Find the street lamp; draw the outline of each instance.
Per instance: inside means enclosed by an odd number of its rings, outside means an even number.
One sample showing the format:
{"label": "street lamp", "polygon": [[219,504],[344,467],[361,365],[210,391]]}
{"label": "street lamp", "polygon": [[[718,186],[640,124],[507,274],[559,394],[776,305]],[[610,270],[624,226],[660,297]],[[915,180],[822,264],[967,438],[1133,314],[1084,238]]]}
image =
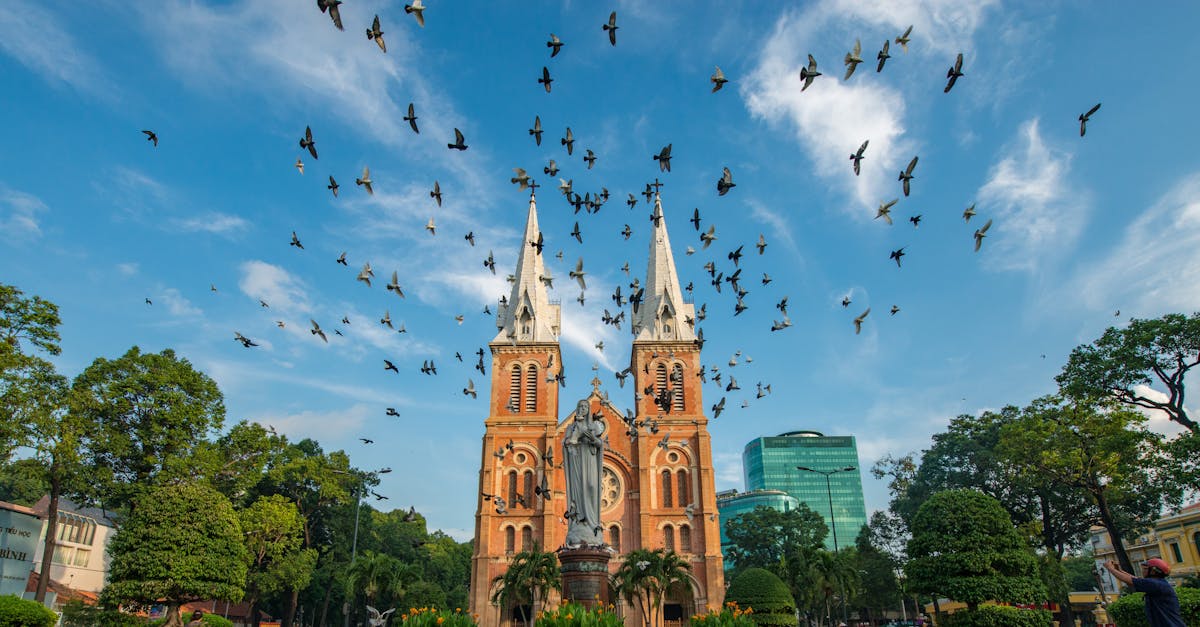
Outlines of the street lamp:
{"label": "street lamp", "polygon": [[[832,501],[830,477],[834,474],[840,472],[848,472],[856,470],[856,466],[848,466],[827,471],[823,471],[803,466],[796,466],[798,470],[810,472],[823,475],[825,477],[830,514],[830,524],[834,541],[835,555],[839,552],[834,511]],[[847,624],[848,620],[847,606],[844,589],[842,591],[843,618],[842,622]]]}
{"label": "street lamp", "polygon": [[[353,532],[351,568],[355,565],[356,558],[357,540],[359,528],[359,521],[361,509],[361,498],[365,489],[365,481],[368,476],[373,476],[377,478],[378,474],[391,472],[391,468],[385,468],[378,471],[365,473],[359,472],[348,472],[330,468],[330,472],[337,474],[354,476],[360,480],[354,489],[356,497],[355,523]],[[348,599],[343,605],[344,625],[348,627],[349,623],[349,613],[350,605]]]}

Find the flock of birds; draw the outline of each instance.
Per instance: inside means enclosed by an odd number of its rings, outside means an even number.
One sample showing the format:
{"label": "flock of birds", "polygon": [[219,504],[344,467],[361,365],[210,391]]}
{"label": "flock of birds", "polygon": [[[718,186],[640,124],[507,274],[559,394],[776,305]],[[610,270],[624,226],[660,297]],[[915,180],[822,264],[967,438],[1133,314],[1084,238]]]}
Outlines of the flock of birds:
{"label": "flock of birds", "polygon": [[[710,260],[703,266],[715,295],[731,298],[734,318],[748,309],[749,284],[756,280],[742,276],[746,244],[739,244],[724,256],[729,263],[723,267]],[[547,177],[558,177],[557,189],[575,214],[593,215],[601,211],[613,195],[605,186],[598,190],[575,190],[573,179],[560,177],[560,167],[554,158],[542,170]],[[696,376],[717,386],[720,399],[710,407],[713,420],[725,410],[728,394],[741,390],[733,368],[754,361],[739,350],[728,360],[725,371],[717,365],[702,366]],[[605,307],[601,321],[620,330],[629,305],[631,321],[645,294],[636,276],[626,285],[618,285],[611,295],[614,313]],[[673,404],[670,392],[656,391],[649,371],[635,375],[629,367],[614,373],[621,388],[631,374],[647,382],[635,391],[635,396],[652,395],[663,414],[670,414]],[[698,244],[686,246],[686,257],[708,249],[718,240],[716,224],[705,225],[698,207],[689,218]],[[627,409],[625,420],[628,435],[636,438],[640,430],[657,435],[660,417],[639,420]],[[581,256],[567,275],[580,287],[576,300],[582,307],[587,299],[586,270]],[[814,55],[808,54],[808,64],[799,69],[802,92],[812,87],[821,73]],[[515,167],[510,182],[533,195],[540,186],[525,168]],[[316,0],[320,11],[327,14],[337,29],[344,30],[339,0]],[[298,145],[314,162],[318,162],[317,137],[310,126],[305,126]],[[770,332],[780,332],[792,326],[788,313],[788,298],[785,294],[774,304],[782,319],[772,321]],[[898,177],[903,197],[909,197],[919,159],[915,155]],[[737,187],[730,167],[724,167],[714,183],[718,197],[724,197]],[[849,80],[862,60],[860,40],[844,56],[845,73],[842,80]],[[670,173],[673,146],[670,142],[650,157],[664,176]],[[379,15],[375,15],[365,36],[386,54],[387,48]],[[962,52],[958,54],[947,72],[946,94],[964,77]],[[695,329],[698,345],[704,346],[703,330],[696,326],[708,316],[707,303],[700,304],[686,322]],[[862,161],[868,157],[869,138],[848,156],[855,176],[860,175]],[[663,185],[657,178],[639,192],[647,206],[653,207]],[[900,201],[899,197],[880,203],[875,218],[893,226],[892,210]],[[612,46],[617,46],[618,16],[614,10],[601,28]],[[365,261],[354,279],[370,288],[376,275],[370,261]],[[425,6],[418,0],[403,7],[422,28],[425,24]],[[718,65],[710,78],[712,94],[721,90],[730,80]],[[568,126],[559,141],[568,159],[573,157],[576,139]],[[403,299],[407,298],[396,270],[385,287],[387,293]],[[978,252],[993,223],[991,218],[973,232],[974,250]],[[367,194],[374,194],[370,170],[366,166],[354,182]],[[407,332],[403,322],[395,325],[387,308],[377,323],[401,335]],[[534,115],[528,134],[540,147],[544,131],[540,115]],[[566,43],[552,32],[546,44],[552,60],[562,52]],[[415,103],[409,103],[404,118],[413,133],[420,134]],[[890,41],[885,41],[876,56],[876,71],[881,73],[890,56]],[[453,141],[446,144],[449,150],[462,151],[469,149],[463,133],[455,127]],[[554,79],[547,64],[535,82],[550,94]],[[314,319],[310,319],[310,334],[328,344],[331,335]],[[1085,135],[1087,124],[1100,107],[1099,103],[1079,116],[1081,136]],[[852,319],[855,334],[860,333],[872,309],[868,307]],[[486,378],[485,349],[479,346],[473,368]],[[418,371],[425,376],[439,375],[434,359],[424,359]],[[235,330],[234,339],[247,349],[261,345],[250,337]],[[428,195],[440,208],[444,191],[436,179]],[[893,40],[906,53],[912,32],[911,26]],[[582,246],[585,230],[577,220],[568,236]],[[534,241],[524,242],[540,256],[547,244],[541,232]],[[489,250],[481,265],[495,276],[497,271],[494,253]],[[753,395],[758,400],[771,393],[771,384],[758,381]],[[641,200],[638,193],[629,192],[623,204],[633,212]],[[769,244],[762,233],[751,246],[763,257]],[[590,171],[599,157],[587,147],[581,157]],[[461,394],[477,399],[476,383],[469,377]],[[889,259],[901,268],[906,246],[889,253]],[[502,512],[510,505],[497,495],[484,494]],[[402,371],[397,362],[383,358],[383,368],[398,375]],[[424,228],[431,237],[439,235],[435,217],[430,217]],[[331,173],[326,188],[336,198],[341,187]],[[289,245],[304,251],[300,235],[292,230]],[[974,203],[962,211],[964,222],[969,223],[976,214]],[[561,366],[549,378],[565,386],[565,375]],[[627,242],[635,230],[627,222],[619,233]],[[332,262],[349,267],[348,252],[343,252]],[[526,499],[550,495],[542,484]],[[462,235],[469,249],[475,246],[474,231]],[[697,286],[689,281],[682,289],[694,299]],[[159,137],[153,130],[142,131],[157,148]],[[306,164],[303,156],[296,159],[295,168],[304,175]],[[764,271],[757,282],[766,287],[773,279]],[[917,229],[923,217],[917,213],[907,219]],[[554,288],[552,275],[538,277],[550,288]],[[395,407],[386,407],[386,416],[399,417]],[[648,220],[656,224],[661,217],[652,210]],[[850,294],[841,299],[843,309],[851,305]],[[629,261],[619,269],[630,278]],[[459,363],[466,362],[460,351],[452,356]],[[333,336],[343,336],[341,328],[331,328]],[[352,324],[348,315],[340,319],[343,326]],[[665,447],[670,435],[664,435],[658,445]],[[459,313],[454,320],[461,325],[466,317]],[[896,315],[901,309],[893,304],[889,314]],[[489,306],[484,306],[483,315],[494,315]],[[604,342],[596,342],[595,349],[604,351]],[[561,261],[565,255],[561,249],[554,256]],[[745,397],[740,406],[749,407],[750,399]],[[270,308],[270,304],[260,299],[261,308]],[[285,321],[275,323],[283,329]],[[495,453],[503,457],[504,448]],[[364,445],[373,441],[362,438]]]}

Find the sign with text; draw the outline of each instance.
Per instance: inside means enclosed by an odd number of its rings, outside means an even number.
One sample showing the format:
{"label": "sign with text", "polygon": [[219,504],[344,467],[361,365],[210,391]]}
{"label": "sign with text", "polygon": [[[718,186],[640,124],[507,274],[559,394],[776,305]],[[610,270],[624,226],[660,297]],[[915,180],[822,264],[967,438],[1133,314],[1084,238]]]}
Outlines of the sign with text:
{"label": "sign with text", "polygon": [[12,595],[23,596],[30,573],[33,567],[35,550],[39,541],[42,523],[41,519],[33,515],[0,508],[0,595]]}

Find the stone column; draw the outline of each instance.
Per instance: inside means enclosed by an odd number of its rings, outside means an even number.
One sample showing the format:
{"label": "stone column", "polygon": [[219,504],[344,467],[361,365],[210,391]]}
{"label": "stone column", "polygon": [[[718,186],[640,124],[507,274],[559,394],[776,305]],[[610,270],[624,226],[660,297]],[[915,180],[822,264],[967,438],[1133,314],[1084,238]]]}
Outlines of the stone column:
{"label": "stone column", "polygon": [[610,551],[605,547],[560,548],[558,554],[562,576],[563,591],[562,596],[564,602],[575,602],[589,608],[596,606],[606,607],[611,601],[609,593],[609,578],[608,563],[611,557]]}

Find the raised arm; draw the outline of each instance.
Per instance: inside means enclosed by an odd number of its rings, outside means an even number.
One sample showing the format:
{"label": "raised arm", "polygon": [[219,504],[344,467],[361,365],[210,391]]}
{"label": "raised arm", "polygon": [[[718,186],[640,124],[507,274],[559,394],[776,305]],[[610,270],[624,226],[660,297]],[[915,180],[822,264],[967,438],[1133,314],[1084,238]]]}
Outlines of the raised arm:
{"label": "raised arm", "polygon": [[1134,577],[1131,574],[1124,571],[1119,568],[1115,561],[1111,561],[1104,562],[1104,567],[1116,578],[1127,586],[1132,586]]}

